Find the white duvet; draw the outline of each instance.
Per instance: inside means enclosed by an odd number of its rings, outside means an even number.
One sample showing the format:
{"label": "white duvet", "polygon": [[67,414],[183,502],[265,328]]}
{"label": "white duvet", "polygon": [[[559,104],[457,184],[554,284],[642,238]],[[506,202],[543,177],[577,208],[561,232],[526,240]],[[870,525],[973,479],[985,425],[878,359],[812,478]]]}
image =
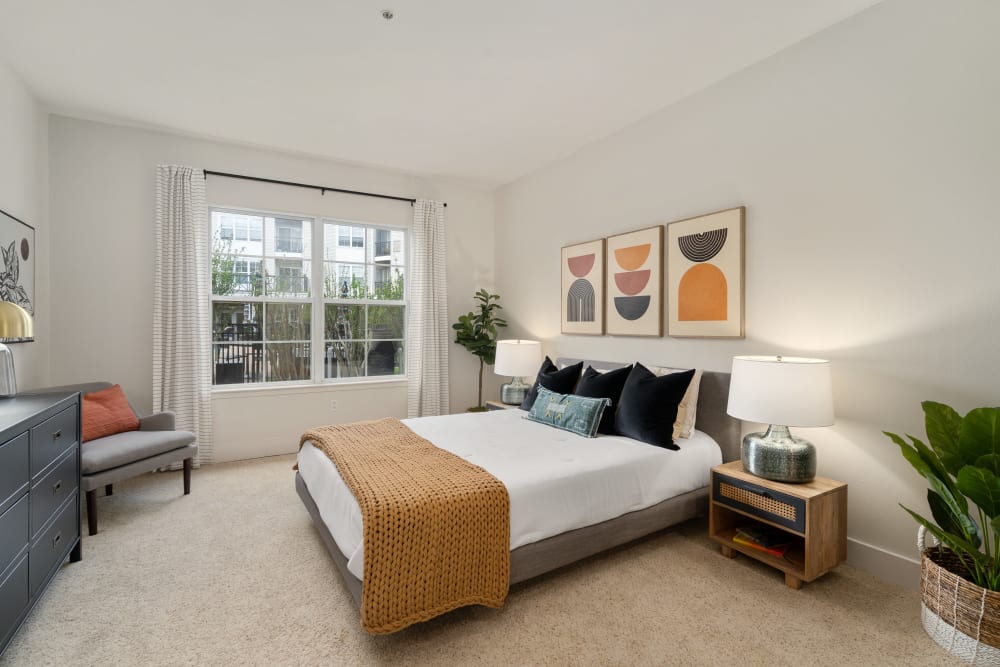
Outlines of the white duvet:
{"label": "white duvet", "polygon": [[[525,412],[517,409],[403,420],[414,432],[435,444],[485,469],[506,486],[510,499],[511,550],[577,528],[599,523],[708,485],[710,468],[721,463],[721,450],[711,437],[697,430],[690,438],[677,441],[680,451],[671,451],[618,436],[585,437],[523,419]],[[320,515],[348,562],[348,570],[361,580],[363,576],[363,530],[359,504],[339,475],[331,459],[307,442],[298,454],[298,469],[319,509]]]}

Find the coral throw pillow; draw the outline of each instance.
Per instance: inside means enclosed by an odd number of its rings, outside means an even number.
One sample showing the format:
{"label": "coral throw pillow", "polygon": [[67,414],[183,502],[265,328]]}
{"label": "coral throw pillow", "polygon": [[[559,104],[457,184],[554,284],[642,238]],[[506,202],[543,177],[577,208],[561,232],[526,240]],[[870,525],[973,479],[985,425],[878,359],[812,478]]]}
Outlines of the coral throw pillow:
{"label": "coral throw pillow", "polygon": [[82,438],[83,442],[122,432],[138,430],[139,426],[139,420],[129,404],[120,386],[116,384],[109,388],[95,392],[84,394],[82,398]]}

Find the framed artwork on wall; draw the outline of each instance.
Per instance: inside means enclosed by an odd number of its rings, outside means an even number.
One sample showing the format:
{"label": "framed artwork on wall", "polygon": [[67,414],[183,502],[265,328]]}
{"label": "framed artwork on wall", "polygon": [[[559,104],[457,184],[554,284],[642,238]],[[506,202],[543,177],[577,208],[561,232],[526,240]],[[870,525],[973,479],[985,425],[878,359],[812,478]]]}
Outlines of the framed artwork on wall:
{"label": "framed artwork on wall", "polygon": [[603,335],[605,326],[604,307],[605,240],[602,239],[563,247],[561,251],[561,333],[576,334]]}
{"label": "framed artwork on wall", "polygon": [[667,275],[668,335],[679,337],[743,338],[744,334],[744,241],[745,207],[737,207],[667,224]]}
{"label": "framed artwork on wall", "polygon": [[0,209],[0,251],[2,258],[0,265],[0,300],[14,303],[22,307],[33,317],[35,308],[35,229]]}
{"label": "framed artwork on wall", "polygon": [[663,336],[662,298],[663,286],[663,226],[656,226],[607,238],[608,267],[606,285],[606,303],[607,333],[611,335],[650,336]]}

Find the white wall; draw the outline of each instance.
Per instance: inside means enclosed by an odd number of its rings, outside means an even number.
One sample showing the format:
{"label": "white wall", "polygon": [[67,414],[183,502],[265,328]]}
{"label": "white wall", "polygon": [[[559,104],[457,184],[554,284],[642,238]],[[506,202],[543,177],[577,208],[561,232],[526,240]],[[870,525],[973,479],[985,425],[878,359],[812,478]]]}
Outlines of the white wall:
{"label": "white wall", "polygon": [[[493,194],[485,189],[230,144],[56,116],[49,121],[49,158],[51,177],[53,343],[51,384],[101,379],[119,382],[141,411],[152,407],[151,339],[154,242],[153,220],[156,164],[169,163],[351,189],[447,201],[449,317],[452,321],[472,307],[472,295],[478,286],[493,287]],[[216,393],[213,403],[216,460],[220,461],[296,451],[298,434],[311,425],[385,416],[406,416],[405,383],[396,380],[347,389],[340,387],[306,387],[257,392],[237,389]],[[237,180],[208,177],[209,203],[408,225],[413,211],[406,203],[283,187]],[[475,403],[477,360],[463,348],[452,345],[450,357],[451,408],[458,412]],[[329,408],[335,398],[336,413]]]}
{"label": "white wall", "polygon": [[[931,399],[952,403],[961,411],[1000,402],[997,333],[1000,329],[1000,226],[996,199],[1000,181],[999,3],[980,1],[895,0],[881,4],[499,191],[496,223],[498,290],[508,296],[508,315],[520,334],[545,340],[547,353],[727,370],[734,354],[783,352],[825,357],[833,360],[837,424],[827,429],[799,430],[818,445],[819,474],[849,482],[849,531],[852,559],[890,576],[879,550],[915,558],[915,524],[896,504],[926,509],[923,484],[880,431],[884,429],[924,435],[919,401]],[[738,205],[746,205],[746,340],[645,339],[559,335],[559,247]],[[904,562],[902,580],[913,576]]]}
{"label": "white wall", "polygon": [[0,167],[0,208],[35,228],[35,342],[10,345],[15,364],[15,371],[19,390],[41,387],[47,383],[48,367],[50,300],[48,274],[48,228],[46,218],[47,171],[45,118],[31,93],[4,63],[0,62]]}

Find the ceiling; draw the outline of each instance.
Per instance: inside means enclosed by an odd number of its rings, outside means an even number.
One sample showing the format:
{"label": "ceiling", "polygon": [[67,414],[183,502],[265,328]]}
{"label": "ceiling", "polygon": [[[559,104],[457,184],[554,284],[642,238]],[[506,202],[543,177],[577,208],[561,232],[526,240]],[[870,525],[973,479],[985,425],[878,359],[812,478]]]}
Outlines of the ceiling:
{"label": "ceiling", "polygon": [[[872,5],[879,0],[469,0],[87,0],[0,0],[0,58],[18,73],[48,109],[65,114],[157,128],[432,176],[499,185],[523,176]],[[396,14],[388,23],[380,15],[386,7]]]}

